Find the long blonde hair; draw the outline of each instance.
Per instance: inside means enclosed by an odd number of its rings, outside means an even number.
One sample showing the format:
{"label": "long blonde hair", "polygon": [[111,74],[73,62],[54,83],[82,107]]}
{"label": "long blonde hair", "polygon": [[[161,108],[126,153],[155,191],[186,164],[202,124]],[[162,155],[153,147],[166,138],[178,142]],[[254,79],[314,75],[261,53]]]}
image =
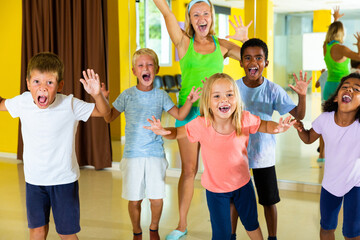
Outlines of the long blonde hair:
{"label": "long blonde hair", "polygon": [[242,103],[240,93],[237,86],[235,82],[228,74],[222,73],[216,73],[206,80],[203,87],[202,93],[200,99],[200,116],[204,117],[207,124],[214,122],[214,116],[210,108],[210,105],[212,88],[215,82],[221,79],[227,80],[233,85],[234,95],[236,99],[236,107],[234,112],[231,117],[232,119],[232,123],[235,127],[237,136],[241,136],[241,129],[242,107]]}
{"label": "long blonde hair", "polygon": [[344,35],[344,29],[343,24],[339,21],[335,21],[330,25],[326,35],[325,42],[323,43],[327,44],[334,40],[336,41],[340,41],[338,42],[343,43]]}
{"label": "long blonde hair", "polygon": [[[186,10],[185,19],[185,32],[189,38],[192,38],[194,35],[195,31],[191,23],[190,16],[190,8],[189,10],[187,6]],[[210,4],[210,8],[212,21],[210,27],[208,35],[213,36],[211,35],[215,35],[215,29],[214,25],[215,17],[215,13],[213,5],[210,0],[208,0]]]}

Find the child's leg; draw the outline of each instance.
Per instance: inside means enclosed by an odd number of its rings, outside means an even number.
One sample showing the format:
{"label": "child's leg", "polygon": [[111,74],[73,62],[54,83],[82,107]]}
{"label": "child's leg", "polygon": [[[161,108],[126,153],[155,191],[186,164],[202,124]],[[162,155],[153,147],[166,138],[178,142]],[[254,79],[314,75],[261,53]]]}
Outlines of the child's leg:
{"label": "child's leg", "polygon": [[360,240],[360,187],[353,187],[344,197],[343,216],[344,214],[343,220],[344,218],[343,225],[343,234],[345,237],[345,239],[355,239]]}
{"label": "child's leg", "polygon": [[254,180],[257,191],[259,202],[264,208],[264,213],[268,232],[268,236],[276,239],[277,231],[277,209],[275,204],[279,202],[280,198],[277,183],[277,179],[276,175],[275,166],[272,167],[253,169]]}
{"label": "child's leg", "polygon": [[[239,217],[237,211],[233,202],[233,200],[230,204],[230,210],[231,218],[232,234],[235,234],[236,236],[236,232],[238,220]],[[235,236],[234,236],[235,238],[237,237]]]}
{"label": "child's leg", "polygon": [[254,240],[261,240],[263,239],[261,231],[258,220],[257,207],[256,199],[255,194],[254,188],[251,179],[246,185],[245,185],[236,191],[234,195],[234,204],[236,208],[239,215],[240,219],[250,238]]}
{"label": "child's leg", "polygon": [[60,238],[63,240],[78,240],[78,238],[76,234],[67,235],[63,235],[59,234]]}
{"label": "child's leg", "polygon": [[142,232],[142,231],[140,223],[141,209],[141,204],[142,200],[138,200],[140,201],[129,201],[128,205],[128,209],[130,217],[132,224],[133,229],[133,233],[137,234]]}
{"label": "child's leg", "polygon": [[342,202],[343,197],[337,197],[333,195],[323,188],[321,189],[320,202],[320,210],[321,218],[320,223],[321,227],[320,232],[320,239],[323,240],[333,240],[335,239],[335,235],[334,233],[337,226],[338,218],[338,214],[340,210]]}
{"label": "child's leg", "polygon": [[30,233],[30,240],[45,240],[47,237],[49,229],[49,225],[48,224],[41,227],[29,229]]}
{"label": "child's leg", "polygon": [[161,217],[163,206],[163,199],[149,199],[151,204],[151,214],[152,212],[151,220],[150,229],[155,230],[157,230],[159,227],[159,222]]}
{"label": "child's leg", "polygon": [[181,170],[181,174],[178,185],[178,191],[179,213],[179,221],[178,226],[176,229],[182,232],[186,231],[187,223],[187,217],[193,195],[194,187],[194,181],[196,174],[198,170],[198,159],[199,151],[200,147],[198,143],[193,143],[189,142],[187,138],[179,139],[178,138],[178,142],[181,159],[182,166]]}
{"label": "child's leg", "polygon": [[208,207],[209,210],[212,229],[212,240],[229,240],[231,237],[231,228],[230,205],[230,201],[233,193],[214,193],[210,191],[206,190],[206,195]]}
{"label": "child's leg", "polygon": [[159,222],[161,217],[163,206],[163,199],[150,199],[151,207],[151,214],[152,212],[151,219],[151,223],[149,228],[150,230],[150,240],[159,240],[160,238],[158,232],[159,226]]}

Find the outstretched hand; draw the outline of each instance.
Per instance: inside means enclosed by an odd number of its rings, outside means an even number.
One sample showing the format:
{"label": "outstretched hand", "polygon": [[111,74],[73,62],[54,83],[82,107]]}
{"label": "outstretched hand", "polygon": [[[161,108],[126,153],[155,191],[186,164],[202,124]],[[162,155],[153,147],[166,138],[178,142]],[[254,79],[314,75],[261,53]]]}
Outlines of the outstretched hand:
{"label": "outstretched hand", "polygon": [[353,44],[356,45],[359,50],[360,48],[360,32],[356,32],[354,35],[355,39],[356,37],[357,42]]}
{"label": "outstretched hand", "polygon": [[250,22],[247,26],[244,25],[242,20],[241,16],[238,17],[239,19],[234,15],[235,25],[230,19],[229,22],[234,29],[235,30],[235,34],[226,36],[226,38],[229,38],[237,40],[243,42],[247,41],[249,39],[248,36],[248,30],[251,24],[252,24],[252,19]]}
{"label": "outstretched hand", "polygon": [[295,119],[291,120],[291,116],[289,116],[283,120],[283,118],[280,118],[279,121],[278,126],[274,129],[274,133],[279,133],[287,131],[291,126],[295,124],[296,120]]}
{"label": "outstretched hand", "polygon": [[87,69],[87,71],[83,71],[83,75],[84,79],[81,78],[80,81],[83,85],[86,92],[93,96],[100,94],[101,90],[100,80],[99,75],[95,73],[93,69]]}
{"label": "outstretched hand", "polygon": [[294,124],[295,125],[293,125],[295,129],[296,129],[300,132],[302,132],[304,129],[303,123],[301,121],[297,120]]}
{"label": "outstretched hand", "polygon": [[195,90],[195,87],[192,87],[192,89],[187,98],[191,103],[193,103],[197,101],[200,97],[200,94],[202,90],[202,88],[200,87]]}
{"label": "outstretched hand", "polygon": [[157,135],[165,136],[166,135],[171,134],[171,131],[169,131],[163,128],[161,124],[160,119],[156,119],[153,115],[152,118],[153,119],[147,119],[151,126],[144,126],[144,128],[152,131]]}
{"label": "outstretched hand", "polygon": [[343,14],[340,14],[340,7],[338,6],[337,5],[334,9],[333,18],[334,16],[334,21],[338,21],[340,18],[344,16],[344,12]]}
{"label": "outstretched hand", "polygon": [[312,77],[309,78],[309,80],[306,80],[307,76],[307,74],[305,71],[304,78],[302,71],[300,71],[299,76],[300,79],[299,80],[295,73],[293,73],[293,74],[295,81],[295,86],[294,86],[290,84],[288,86],[295,91],[298,95],[302,95],[304,96],[306,95],[308,86],[312,79]]}

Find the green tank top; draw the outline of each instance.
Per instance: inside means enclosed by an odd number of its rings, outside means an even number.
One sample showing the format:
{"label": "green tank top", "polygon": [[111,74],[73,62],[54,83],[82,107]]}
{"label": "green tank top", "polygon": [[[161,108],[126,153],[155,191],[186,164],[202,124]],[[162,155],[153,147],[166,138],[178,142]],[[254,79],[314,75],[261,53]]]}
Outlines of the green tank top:
{"label": "green tank top", "polygon": [[[223,56],[221,52],[220,45],[217,37],[213,36],[213,38],[216,48],[214,52],[207,54],[203,54],[197,53],[194,49],[194,38],[191,38],[187,52],[184,56],[180,61],[180,65],[182,77],[181,89],[179,93],[179,105],[183,105],[186,101],[187,97],[191,90],[193,86],[198,87],[202,86],[201,80],[205,80],[205,77],[209,77],[216,73],[222,73],[224,68],[223,61],[224,61]],[[192,105],[194,106],[198,106],[199,100]]]}
{"label": "green tank top", "polygon": [[348,57],[344,62],[340,63],[339,63],[333,60],[330,53],[331,49],[334,45],[339,44],[339,42],[337,41],[333,41],[327,44],[326,45],[326,53],[324,58],[328,71],[328,76],[327,81],[332,82],[340,82],[342,77],[346,76],[346,75],[350,74],[350,60]]}

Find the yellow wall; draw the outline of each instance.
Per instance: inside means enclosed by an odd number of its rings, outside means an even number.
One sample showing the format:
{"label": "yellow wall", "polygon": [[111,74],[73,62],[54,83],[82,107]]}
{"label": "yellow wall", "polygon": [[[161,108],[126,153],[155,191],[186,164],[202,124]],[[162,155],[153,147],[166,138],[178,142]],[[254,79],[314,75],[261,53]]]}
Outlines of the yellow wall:
{"label": "yellow wall", "polygon": [[[12,98],[20,93],[21,58],[21,43],[22,21],[22,0],[13,0],[11,1],[5,1],[1,4],[0,19],[0,43],[0,51],[1,55],[0,60],[0,70],[1,74],[0,83],[0,95],[4,98]],[[13,119],[7,112],[0,112],[0,152],[17,153],[18,121],[18,120]]]}

